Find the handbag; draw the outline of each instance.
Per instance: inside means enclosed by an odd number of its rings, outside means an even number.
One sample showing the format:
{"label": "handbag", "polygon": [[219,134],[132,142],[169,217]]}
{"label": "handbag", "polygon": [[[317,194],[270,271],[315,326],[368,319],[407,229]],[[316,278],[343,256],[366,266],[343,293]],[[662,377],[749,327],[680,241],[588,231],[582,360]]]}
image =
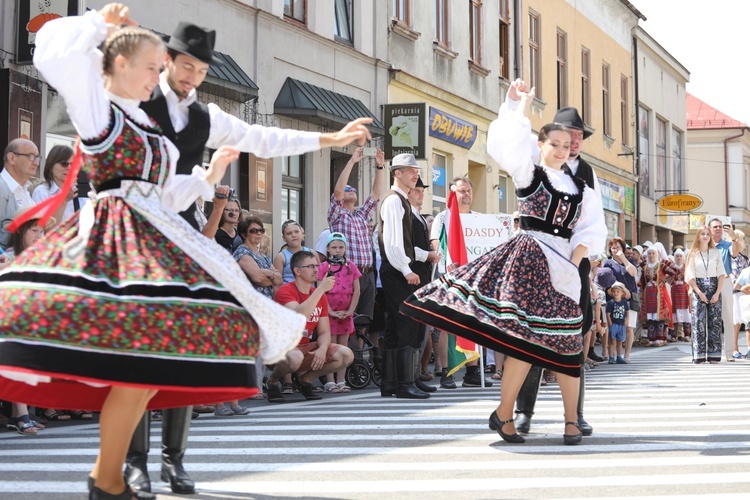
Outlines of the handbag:
{"label": "handbag", "polygon": [[631,298],[629,302],[630,308],[630,310],[636,312],[640,312],[641,310],[641,298],[639,293],[632,293],[631,291]]}

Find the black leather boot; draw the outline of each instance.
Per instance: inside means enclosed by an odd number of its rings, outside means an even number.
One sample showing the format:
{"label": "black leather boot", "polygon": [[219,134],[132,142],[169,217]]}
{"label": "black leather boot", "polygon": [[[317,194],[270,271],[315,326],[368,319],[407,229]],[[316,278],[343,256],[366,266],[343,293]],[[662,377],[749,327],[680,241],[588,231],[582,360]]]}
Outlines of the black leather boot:
{"label": "black leather boot", "polygon": [[579,394],[577,410],[578,418],[578,426],[580,431],[583,436],[588,436],[592,435],[593,431],[592,426],[587,423],[584,419],[583,415],[585,395],[585,370],[582,366],[579,387]]}
{"label": "black leather boot", "polygon": [[395,395],[396,389],[396,349],[385,349],[382,357],[381,374],[381,384],[380,388],[382,397],[390,397]]}
{"label": "black leather boot", "polygon": [[161,477],[162,481],[168,482],[173,492],[179,494],[195,494],[195,484],[189,477],[184,468],[182,462],[186,448],[192,410],[192,406],[180,408],[164,410],[163,429],[162,468]]}
{"label": "black leather boot", "polygon": [[151,484],[147,469],[148,454],[150,449],[150,435],[151,411],[146,411],[134,432],[126,458],[124,477],[127,485],[136,491],[151,492]]}
{"label": "black leather boot", "polygon": [[516,410],[515,425],[517,432],[526,433],[530,432],[531,419],[534,413],[535,404],[537,399],[542,375],[542,368],[532,365],[522,386],[517,397],[516,404]]}
{"label": "black leather boot", "polygon": [[405,347],[397,350],[396,355],[396,389],[395,394],[397,398],[426,399],[430,397],[430,394],[419,389],[414,383],[418,380],[417,371],[419,364],[419,349],[411,347]]}
{"label": "black leather boot", "polygon": [[[420,380],[419,375],[419,364],[417,370],[415,374],[415,386],[420,390],[427,393],[437,392],[437,387],[427,384]],[[421,353],[420,356],[421,359]]]}

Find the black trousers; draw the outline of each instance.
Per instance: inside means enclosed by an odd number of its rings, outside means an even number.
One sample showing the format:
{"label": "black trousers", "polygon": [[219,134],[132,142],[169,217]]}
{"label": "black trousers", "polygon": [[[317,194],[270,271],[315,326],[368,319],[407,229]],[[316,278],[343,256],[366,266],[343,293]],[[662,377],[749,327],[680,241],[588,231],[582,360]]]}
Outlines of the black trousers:
{"label": "black trousers", "polygon": [[419,332],[419,323],[412,319],[400,313],[399,309],[404,300],[418,288],[409,284],[401,272],[395,269],[387,262],[383,262],[380,271],[380,275],[387,316],[384,344],[385,349],[397,349],[405,347],[411,347],[419,349],[420,345]]}

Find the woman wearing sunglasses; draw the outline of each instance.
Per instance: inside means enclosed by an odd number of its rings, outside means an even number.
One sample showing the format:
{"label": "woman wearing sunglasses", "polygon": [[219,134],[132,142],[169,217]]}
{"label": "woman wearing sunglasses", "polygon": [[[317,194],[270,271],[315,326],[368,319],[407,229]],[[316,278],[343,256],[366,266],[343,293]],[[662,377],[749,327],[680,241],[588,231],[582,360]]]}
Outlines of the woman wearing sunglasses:
{"label": "woman wearing sunglasses", "polygon": [[282,284],[281,274],[274,269],[270,257],[260,251],[260,246],[263,240],[265,232],[262,221],[256,217],[250,217],[239,222],[238,227],[238,233],[244,242],[235,250],[233,256],[258,292],[273,300],[274,291]]}
{"label": "woman wearing sunglasses", "polygon": [[[44,182],[36,187],[32,194],[32,198],[37,204],[56,194],[59,192],[64,182],[73,159],[74,151],[71,147],[63,145],[56,145],[50,151],[46,159],[43,172]],[[87,202],[88,198],[78,196],[77,189],[75,185],[70,191],[62,217],[63,221],[69,218]]]}

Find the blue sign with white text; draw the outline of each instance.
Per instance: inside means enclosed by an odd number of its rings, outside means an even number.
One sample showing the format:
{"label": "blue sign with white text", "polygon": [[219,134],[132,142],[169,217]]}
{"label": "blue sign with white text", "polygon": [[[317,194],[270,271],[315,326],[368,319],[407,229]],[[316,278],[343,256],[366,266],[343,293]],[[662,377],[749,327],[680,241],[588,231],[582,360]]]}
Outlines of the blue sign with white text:
{"label": "blue sign with white text", "polygon": [[463,148],[470,149],[476,140],[478,127],[475,125],[435,108],[430,107],[429,130],[429,135],[459,146]]}

